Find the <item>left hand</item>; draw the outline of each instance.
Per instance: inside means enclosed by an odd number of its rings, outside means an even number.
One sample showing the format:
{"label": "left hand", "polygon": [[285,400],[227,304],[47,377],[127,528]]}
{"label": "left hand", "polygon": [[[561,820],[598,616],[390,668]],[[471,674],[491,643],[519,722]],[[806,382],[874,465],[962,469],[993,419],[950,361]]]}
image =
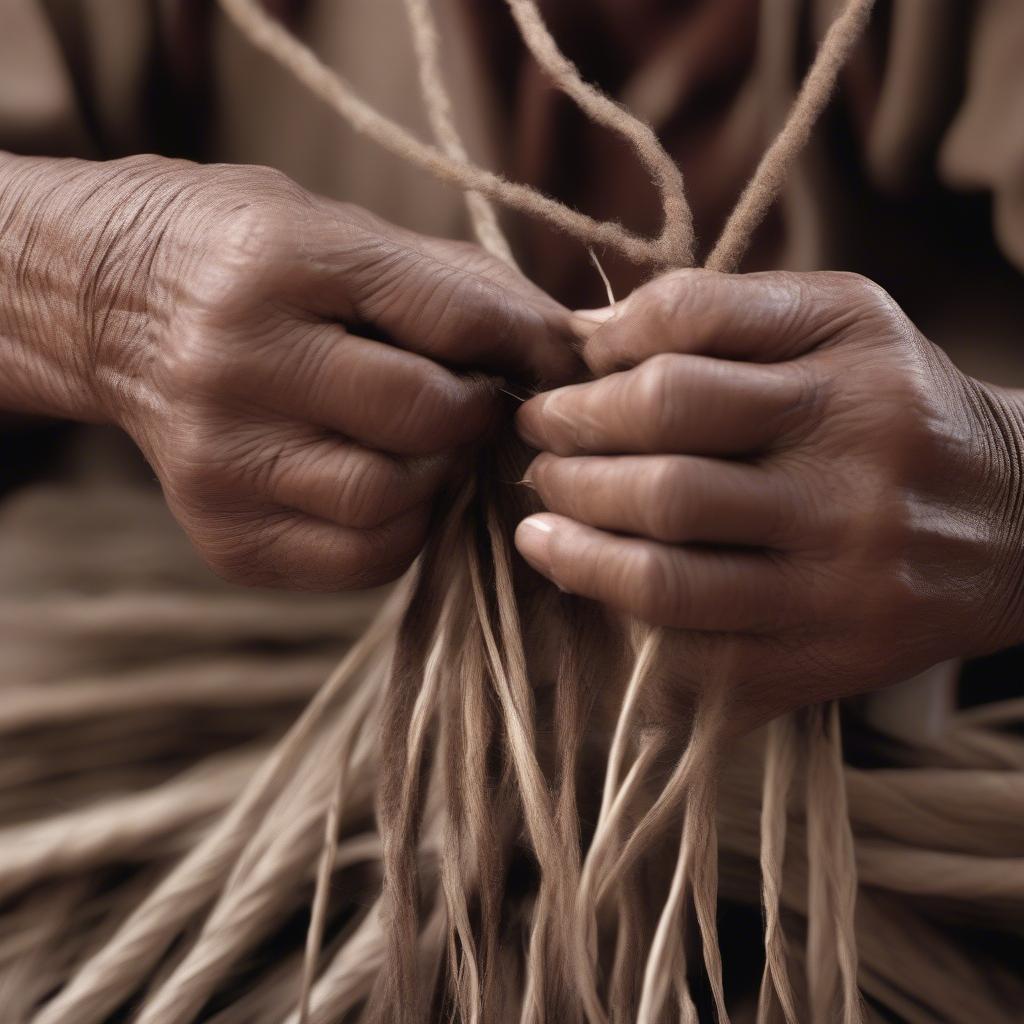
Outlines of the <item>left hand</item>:
{"label": "left hand", "polygon": [[725,650],[737,684],[755,688],[756,718],[897,681],[949,657],[994,650],[1021,640],[1024,414],[1020,397],[966,377],[920,333],[881,288],[855,275],[770,273],[733,276],[686,270],[658,278],[609,310],[577,315],[585,360],[598,379],[545,392],[522,406],[516,423],[523,438],[541,451],[526,474],[549,512],[523,520],[515,544],[530,564],[565,590],[595,599],[654,624],[701,632],[706,650]]}

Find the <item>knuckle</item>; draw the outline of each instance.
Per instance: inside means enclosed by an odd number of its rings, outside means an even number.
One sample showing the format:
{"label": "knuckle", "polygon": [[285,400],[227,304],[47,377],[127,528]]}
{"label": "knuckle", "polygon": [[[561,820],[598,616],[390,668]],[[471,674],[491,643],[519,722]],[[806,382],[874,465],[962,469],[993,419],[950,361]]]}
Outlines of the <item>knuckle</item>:
{"label": "knuckle", "polygon": [[201,416],[184,416],[175,426],[172,442],[157,469],[177,498],[186,506],[202,508],[227,495],[233,487],[228,469],[231,459],[230,448],[226,449],[223,441],[212,426]]}
{"label": "knuckle", "polygon": [[682,461],[672,458],[660,459],[648,468],[646,493],[638,488],[634,493],[642,503],[641,518],[648,535],[664,542],[682,542],[693,531],[696,519],[695,497],[693,488],[687,486],[685,470]]}
{"label": "knuckle", "polygon": [[454,338],[461,339],[461,346],[478,345],[480,338],[489,337],[499,350],[511,350],[516,339],[517,317],[510,295],[493,281],[477,274],[462,276],[443,306],[443,314],[439,319],[438,328]]}
{"label": "knuckle", "polygon": [[814,432],[824,420],[836,382],[829,372],[826,364],[825,369],[815,361],[798,359],[772,365],[764,369],[776,376],[778,406],[769,417],[773,421],[768,424],[772,434],[785,443]]}
{"label": "knuckle", "polygon": [[820,286],[813,274],[784,271],[769,274],[770,287],[767,294],[775,313],[777,333],[798,338],[813,334],[822,296]]}
{"label": "knuckle", "polygon": [[344,586],[348,589],[363,589],[386,584],[395,580],[409,567],[424,543],[429,523],[429,510],[425,505],[405,515],[401,523],[390,528],[367,531],[363,536],[364,543],[356,556],[352,558],[346,568]]}
{"label": "knuckle", "polygon": [[292,590],[330,590],[338,584],[338,569],[332,559],[313,556],[304,543],[302,533],[303,517],[289,511],[284,511],[247,517],[245,533],[235,529],[222,531],[221,541],[213,552],[212,566],[217,573],[230,581],[248,586]]}
{"label": "knuckle", "polygon": [[678,357],[667,353],[659,353],[646,360],[636,371],[635,385],[638,393],[633,396],[625,396],[632,409],[632,415],[642,423],[642,432],[649,443],[655,444],[671,436],[677,428],[681,394],[684,387],[683,368]]}
{"label": "knuckle", "polygon": [[295,238],[294,205],[291,201],[293,194],[289,187],[291,180],[279,172],[265,169],[260,182],[260,187],[254,198],[237,204],[217,227],[218,252],[225,257],[234,257],[248,264],[278,252],[282,242]]}
{"label": "knuckle", "polygon": [[687,333],[699,343],[720,333],[725,327],[728,319],[730,303],[718,300],[727,284],[722,275],[696,269],[688,268],[673,271],[652,282],[643,295],[642,306],[644,313],[660,326],[665,335],[670,337],[679,324],[686,321]]}
{"label": "knuckle", "polygon": [[634,301],[648,314],[671,320],[687,307],[699,282],[706,276],[702,271],[691,268],[680,268],[661,275],[641,288],[630,300],[630,306]]}
{"label": "knuckle", "polygon": [[216,322],[227,313],[246,310],[252,299],[276,279],[279,268],[286,266],[290,252],[296,250],[297,206],[278,194],[264,193],[257,198],[238,204],[223,216],[213,218],[208,239],[199,245],[190,273],[186,273],[183,291],[184,305],[198,322]]}
{"label": "knuckle", "polygon": [[546,506],[557,505],[561,508],[566,505],[565,499],[573,497],[574,485],[579,479],[580,467],[577,460],[542,452],[531,461],[524,475],[524,481],[537,491]]}
{"label": "knuckle", "polygon": [[309,473],[311,454],[307,440],[300,438],[268,442],[265,438],[254,436],[238,436],[226,448],[221,457],[226,462],[235,468],[239,476],[253,493],[271,495],[277,492],[283,475],[289,472]]}
{"label": "knuckle", "polygon": [[816,479],[817,474],[775,472],[770,475],[771,484],[765,487],[765,546],[774,550],[789,550],[818,545],[827,540],[835,525],[837,503],[810,483]]}
{"label": "knuckle", "polygon": [[446,446],[449,439],[464,420],[469,410],[466,396],[461,394],[458,384],[447,372],[439,367],[425,375],[420,385],[403,408],[396,409],[401,428],[409,434],[417,450],[434,451]]}
{"label": "knuckle", "polygon": [[858,273],[847,271],[824,271],[811,275],[807,275],[808,279],[817,282],[822,281],[827,285],[833,296],[833,300],[839,305],[855,312],[861,316],[872,315],[887,319],[902,314],[896,302],[884,288],[872,279]]}
{"label": "knuckle", "polygon": [[415,556],[415,552],[407,555],[398,555],[390,554],[383,560],[373,560],[364,558],[350,566],[340,584],[346,589],[367,589],[391,583],[400,577],[410,566]]}
{"label": "knuckle", "polygon": [[204,561],[213,573],[226,582],[244,587],[275,586],[275,582],[261,576],[252,558],[240,553],[202,551]]}
{"label": "knuckle", "polygon": [[276,575],[268,572],[263,555],[261,540],[265,528],[259,521],[248,515],[218,517],[213,523],[206,519],[200,528],[192,532],[193,541],[207,565],[216,575],[230,583],[245,586],[277,586]]}
{"label": "knuckle", "polygon": [[362,458],[352,460],[339,479],[336,503],[336,521],[352,527],[363,528],[377,526],[384,522],[400,509],[407,482],[399,464],[383,454],[371,453]]}
{"label": "knuckle", "polygon": [[200,395],[220,394],[229,390],[237,377],[237,367],[226,347],[220,343],[215,333],[194,326],[176,332],[172,342],[160,348],[157,373],[163,390],[171,401],[188,400]]}
{"label": "knuckle", "polygon": [[684,582],[677,566],[661,551],[653,545],[646,545],[639,548],[632,556],[631,574],[634,581],[634,606],[639,617],[655,624],[668,625],[682,625],[685,621],[687,611],[684,590]]}

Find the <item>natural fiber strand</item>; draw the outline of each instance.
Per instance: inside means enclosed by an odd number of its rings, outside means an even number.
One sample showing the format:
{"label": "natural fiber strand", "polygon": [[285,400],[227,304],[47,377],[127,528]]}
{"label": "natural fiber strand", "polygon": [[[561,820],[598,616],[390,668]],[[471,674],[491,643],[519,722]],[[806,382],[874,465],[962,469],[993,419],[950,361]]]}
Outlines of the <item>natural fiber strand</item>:
{"label": "natural fiber strand", "polygon": [[[443,1017],[463,1021],[662,1020],[672,993],[680,1020],[696,1021],[683,940],[683,920],[692,901],[717,1016],[729,1020],[714,908],[719,890],[734,892],[736,858],[748,878],[760,857],[767,956],[762,999],[770,989],[790,1022],[796,1017],[781,930],[781,907],[807,917],[810,935],[805,963],[815,1021],[840,1011],[845,1024],[860,1020],[854,907],[857,874],[913,894],[922,863],[933,869],[931,887],[963,899],[981,877],[987,898],[1018,898],[1009,854],[976,876],[970,852],[891,849],[896,841],[852,840],[849,822],[873,784],[843,768],[837,706],[806,712],[806,828],[787,828],[787,793],[795,770],[797,735],[788,724],[773,727],[762,797],[735,792],[723,754],[730,679],[704,680],[687,726],[664,722],[651,711],[674,663],[660,633],[623,629],[625,676],[621,694],[614,684],[621,665],[600,657],[603,636],[593,612],[548,591],[532,609],[522,603],[498,465],[518,455],[511,441],[484,458],[474,481],[446,506],[415,571],[219,823],[199,815],[185,855],[162,853],[166,874],[141,902],[125,905],[112,934],[84,944],[76,967],[53,961],[44,973],[55,996],[34,1017],[35,1024],[99,1024],[138,993],[138,1024],[185,1024],[236,984],[239,967],[314,891],[305,958],[288,955],[270,976],[300,997],[288,1024],[335,1024],[342,1019],[407,1024]],[[234,22],[360,131],[439,177],[480,195],[469,207],[480,240],[500,252],[500,227],[486,198],[541,217],[590,245],[604,244],[656,268],[688,263],[693,240],[681,178],[650,130],[579,78],[528,0],[507,0],[527,45],[544,70],[591,118],[630,139],[659,189],[666,217],[661,237],[649,241],[586,217],[468,162],[438,69],[436,29],[424,0],[406,0],[430,123],[442,150],[421,142],[374,111],[251,0],[220,0]],[[833,87],[838,70],[866,19],[870,3],[851,0],[826,36],[796,104],[708,263],[720,270],[734,267]],[[1021,744],[968,721],[935,747],[957,765],[1018,766]],[[533,622],[570,641],[557,654],[552,712],[531,664]],[[658,874],[640,879],[669,837],[677,839],[667,890],[642,907]],[[107,829],[87,854],[63,861],[64,872],[130,846]],[[875,943],[869,960],[873,990],[904,1005]],[[599,807],[583,809],[590,797],[584,765],[603,764]],[[924,813],[901,823],[904,843],[935,828]],[[174,826],[156,816],[138,832],[147,843]],[[985,783],[991,808],[1010,806],[1015,794]],[[88,897],[69,887],[53,905],[70,908]],[[158,715],[171,703],[163,698],[126,713]],[[41,724],[56,713],[35,709],[12,717]],[[586,847],[580,821],[592,813],[595,828]],[[107,706],[114,698],[97,689],[89,707]],[[873,907],[877,920],[902,921],[897,914]],[[788,836],[806,843],[796,858]],[[760,798],[763,835],[754,826]],[[961,977],[970,970],[949,954]]]}

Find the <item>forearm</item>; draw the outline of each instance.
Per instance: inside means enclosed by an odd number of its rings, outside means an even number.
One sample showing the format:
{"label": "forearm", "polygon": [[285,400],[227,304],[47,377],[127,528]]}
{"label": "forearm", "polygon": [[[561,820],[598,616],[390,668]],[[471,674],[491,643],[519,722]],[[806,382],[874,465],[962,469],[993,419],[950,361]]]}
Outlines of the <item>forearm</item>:
{"label": "forearm", "polygon": [[129,353],[145,349],[141,342],[154,311],[154,270],[181,185],[181,164],[148,155],[105,163],[18,157],[0,152],[0,411],[99,422],[116,421],[119,399],[142,386]]}

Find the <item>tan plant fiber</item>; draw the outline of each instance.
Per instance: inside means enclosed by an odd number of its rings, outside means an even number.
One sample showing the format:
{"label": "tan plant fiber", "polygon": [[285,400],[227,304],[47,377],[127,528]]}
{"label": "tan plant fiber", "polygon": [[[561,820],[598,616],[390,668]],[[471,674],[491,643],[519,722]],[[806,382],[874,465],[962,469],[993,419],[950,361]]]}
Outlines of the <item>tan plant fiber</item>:
{"label": "tan plant fiber", "polygon": [[[950,716],[945,732],[917,742],[882,736],[896,767],[876,772],[844,766],[838,706],[806,709],[743,741],[727,740],[729,666],[694,681],[687,639],[607,619],[598,608],[537,584],[515,559],[509,537],[530,499],[503,481],[520,479],[525,453],[510,435],[482,456],[471,481],[447,497],[417,564],[282,739],[277,738],[321,661],[323,607],[284,621],[279,607],[211,619],[220,601],[181,591],[157,609],[151,594],[125,600],[107,617],[103,643],[133,656],[123,665],[97,645],[87,679],[54,681],[54,669],[82,652],[83,625],[104,598],[72,598],[49,632],[44,683],[26,677],[0,712],[0,1005],[11,1024],[191,1024],[318,1024],[456,1021],[474,1024],[728,1020],[854,1024],[880,1006],[901,1021],[1012,1022],[1024,1001],[1024,981],[955,937],[960,926],[1019,934],[1024,891],[1024,742],[1003,728],[1021,717],[1018,704]],[[364,133],[464,191],[480,243],[511,260],[492,201],[548,219],[586,244],[608,244],[655,269],[689,262],[693,235],[680,176],[651,131],[578,77],[528,0],[507,0],[531,54],[588,115],[631,140],[660,192],[665,212],[662,236],[650,241],[598,222],[469,163],[440,71],[437,33],[427,0],[405,0],[436,148],[381,117],[250,0],[220,0],[238,27]],[[826,100],[871,4],[849,0],[827,35],[790,117],[747,190],[712,258],[732,270]],[[763,909],[765,964],[759,992],[733,994],[718,937],[718,890],[733,904]],[[139,667],[144,645],[123,640],[161,633],[160,657],[192,633],[194,650],[167,667]],[[42,496],[62,534],[88,547],[88,514]],[[265,664],[238,651],[265,627],[292,651]],[[202,707],[209,738],[181,731],[182,708]],[[364,621],[343,602],[335,606],[338,634],[356,634]],[[15,539],[37,516],[4,525]],[[36,568],[60,557],[40,545]]]}

